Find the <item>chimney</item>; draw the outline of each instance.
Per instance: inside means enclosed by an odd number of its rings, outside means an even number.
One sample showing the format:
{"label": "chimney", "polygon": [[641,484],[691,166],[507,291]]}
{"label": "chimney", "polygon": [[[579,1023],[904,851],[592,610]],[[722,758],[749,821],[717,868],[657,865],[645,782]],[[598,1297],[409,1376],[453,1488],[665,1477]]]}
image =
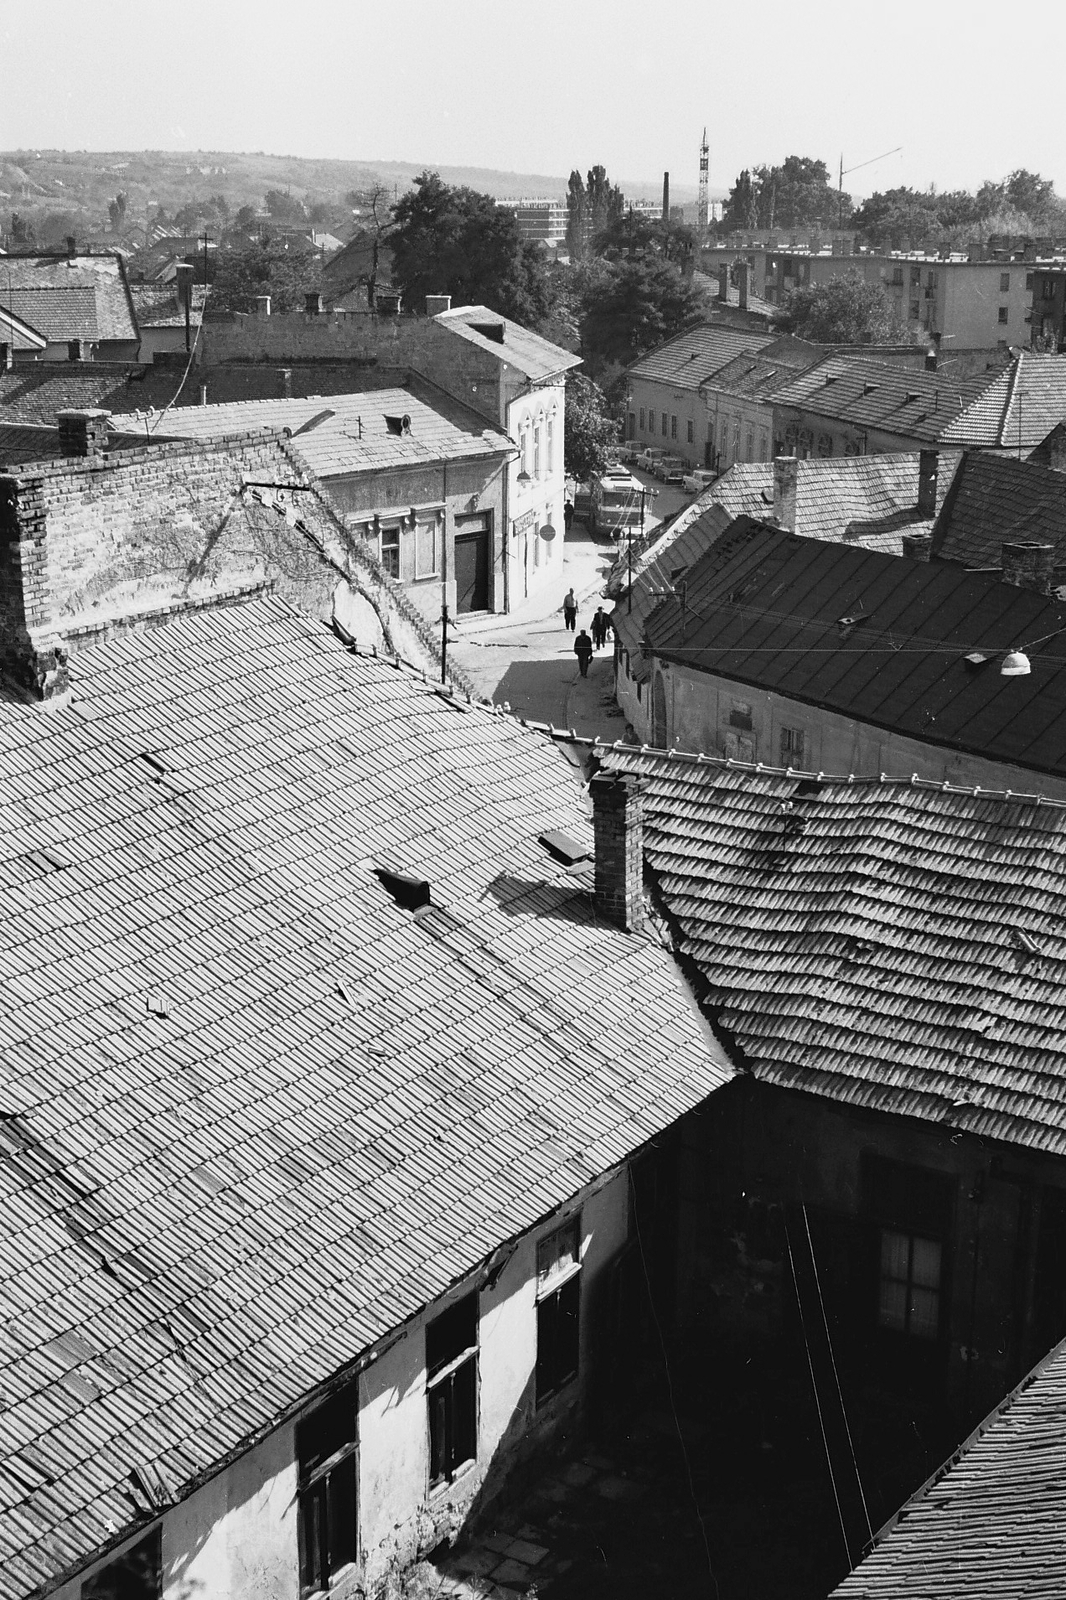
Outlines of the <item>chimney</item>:
{"label": "chimney", "polygon": [[180,262],[175,265],[175,289],[178,306],[183,309],[188,305],[191,309],[192,288],[194,269],[190,263]]}
{"label": "chimney", "polygon": [[378,288],[375,294],[375,311],[382,316],[395,316],[400,314],[402,303],[401,293],[397,290]]}
{"label": "chimney", "polygon": [[929,563],[931,559],[932,545],[932,534],[927,532],[904,534],[902,538],[902,552],[904,557],[914,561]]}
{"label": "chimney", "polygon": [[919,515],[930,518],[936,516],[936,507],[938,476],[938,451],[934,449],[922,449],[919,454],[918,491],[917,507]]}
{"label": "chimney", "polygon": [[752,270],[751,265],[748,261],[744,260],[738,263],[738,280],[739,308],[743,310],[748,310],[751,274]]}
{"label": "chimney", "polygon": [[1066,427],[1060,423],[1051,433],[1045,442],[1045,446],[1047,453],[1047,465],[1051,470],[1061,473],[1066,472]]}
{"label": "chimney", "polygon": [[74,362],[78,362],[86,358],[86,347],[88,342],[78,338],[67,340],[67,345],[68,361]]}
{"label": "chimney", "polygon": [[324,312],[324,302],[322,294],[317,291],[305,292],[305,311],[308,316],[318,316]]}
{"label": "chimney", "polygon": [[936,348],[932,348],[926,352],[924,362],[924,370],[934,372],[938,370],[938,352]]}
{"label": "chimney", "polygon": [[12,370],[13,364],[13,347],[10,343],[4,342],[0,342],[0,373]]}
{"label": "chimney", "polygon": [[452,298],[450,294],[435,294],[426,296],[426,315],[432,317],[450,311]]}
{"label": "chimney", "polygon": [[589,790],[592,802],[595,845],[595,878],[594,899],[596,914],[629,932],[640,932],[644,923],[643,880],[643,794],[647,786],[645,782],[631,775],[619,775],[601,772],[591,779]]}
{"label": "chimney", "polygon": [[99,409],[68,409],[57,412],[60,447],[64,456],[97,459],[107,454],[110,411]]}
{"label": "chimney", "polygon": [[670,184],[669,173],[668,171],[663,174],[662,209],[662,219],[664,223],[669,223],[670,203]]}
{"label": "chimney", "polygon": [[777,455],[773,461],[774,498],[773,503],[773,521],[785,531],[796,533],[798,480],[798,458],[791,455]]}
{"label": "chimney", "polygon": [[200,405],[205,407],[208,403],[208,389],[206,383],[201,383],[200,388]]}
{"label": "chimney", "polygon": [[1054,575],[1055,561],[1055,545],[1020,542],[1005,542],[1002,546],[1001,564],[1002,568],[1001,578],[1004,583],[1045,594],[1050,594]]}
{"label": "chimney", "polygon": [[67,255],[69,259],[73,259],[76,255],[76,238],[73,234],[66,236],[66,245]]}
{"label": "chimney", "polygon": [[291,369],[283,368],[277,370],[278,390],[278,397],[292,398],[293,392],[292,380],[293,374]]}
{"label": "chimney", "polygon": [[721,262],[718,268],[719,300],[724,304],[728,302],[729,278],[729,268],[727,263]]}
{"label": "chimney", "polygon": [[271,314],[271,298],[269,294],[256,296],[256,316],[259,318],[269,318]]}

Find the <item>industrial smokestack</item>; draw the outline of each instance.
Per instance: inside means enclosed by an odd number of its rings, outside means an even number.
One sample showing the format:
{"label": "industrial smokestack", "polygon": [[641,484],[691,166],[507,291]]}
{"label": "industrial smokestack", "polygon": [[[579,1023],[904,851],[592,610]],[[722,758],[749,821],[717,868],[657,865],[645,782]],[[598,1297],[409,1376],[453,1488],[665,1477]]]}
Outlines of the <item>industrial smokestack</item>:
{"label": "industrial smokestack", "polygon": [[670,207],[670,187],[669,172],[665,171],[663,180],[662,219],[664,223],[669,223]]}

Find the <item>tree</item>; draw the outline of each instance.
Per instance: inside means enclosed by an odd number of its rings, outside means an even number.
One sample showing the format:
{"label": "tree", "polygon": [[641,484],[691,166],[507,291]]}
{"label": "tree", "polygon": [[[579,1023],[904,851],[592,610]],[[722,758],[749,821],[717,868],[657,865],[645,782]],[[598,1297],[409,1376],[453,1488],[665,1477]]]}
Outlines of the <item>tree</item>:
{"label": "tree", "polygon": [[696,243],[693,229],[682,223],[660,221],[630,210],[608,224],[593,240],[594,253],[610,260],[633,259],[640,257],[658,257],[674,263],[683,271],[688,271],[691,266]]}
{"label": "tree", "polygon": [[601,279],[590,286],[582,307],[582,350],[589,368],[595,376],[612,363],[630,364],[642,354],[700,319],[705,304],[702,296],[672,263],[647,257],[609,265]]}
{"label": "tree", "polygon": [[603,392],[595,382],[579,374],[569,373],[566,379],[564,421],[564,456],[567,473],[580,480],[586,480],[604,471],[608,461],[608,449],[617,439],[618,425],[608,414],[607,402]]}
{"label": "tree", "polygon": [[118,231],[124,220],[127,211],[128,197],[124,191],[120,191],[108,204],[108,213],[112,231]]}
{"label": "tree", "polygon": [[222,310],[251,312],[255,310],[257,296],[268,294],[272,297],[272,310],[280,312],[303,309],[307,293],[320,287],[320,264],[315,254],[302,251],[288,251],[281,242],[256,243],[224,254],[218,264],[211,297],[213,307]]}
{"label": "tree", "polygon": [[743,170],[735,180],[723,209],[722,228],[726,231],[750,231],[762,229],[832,226],[848,218],[851,211],[851,197],[840,193],[831,185],[828,170],[824,161],[789,155],[782,164]]}
{"label": "tree", "polygon": [[857,271],[830,279],[827,283],[806,285],[791,291],[774,317],[774,323],[778,330],[816,343],[853,344],[903,342],[903,333],[895,319],[891,303],[879,285],[868,283]]}
{"label": "tree", "polygon": [[289,223],[299,223],[306,220],[305,208],[299,200],[286,191],[275,189],[269,189],[264,196],[264,205],[271,218],[278,222]]}
{"label": "tree", "polygon": [[588,241],[587,209],[585,187],[580,172],[575,169],[571,173],[568,182],[566,244],[568,254],[572,263],[583,261],[587,253]]}
{"label": "tree", "polygon": [[625,199],[620,187],[611,184],[602,165],[596,165],[588,172],[585,191],[587,223],[591,236],[595,238],[621,219],[625,210]]}
{"label": "tree", "polygon": [[423,304],[427,293],[449,292],[456,303],[481,303],[528,326],[537,326],[550,309],[546,272],[539,251],[522,242],[514,213],[497,207],[492,197],[467,188],[445,185],[437,173],[424,171],[393,208],[393,225],[388,241],[393,260],[392,277],[412,308]]}

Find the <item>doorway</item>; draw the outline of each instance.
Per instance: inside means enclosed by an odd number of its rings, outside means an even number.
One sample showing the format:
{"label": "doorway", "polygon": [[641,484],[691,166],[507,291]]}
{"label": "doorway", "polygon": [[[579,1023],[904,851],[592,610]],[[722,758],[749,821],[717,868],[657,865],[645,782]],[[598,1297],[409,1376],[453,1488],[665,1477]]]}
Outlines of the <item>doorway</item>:
{"label": "doorway", "polygon": [[490,529],[488,516],[462,519],[462,531],[457,530],[454,542],[454,567],[456,590],[456,608],[458,613],[488,610],[489,605],[490,577]]}

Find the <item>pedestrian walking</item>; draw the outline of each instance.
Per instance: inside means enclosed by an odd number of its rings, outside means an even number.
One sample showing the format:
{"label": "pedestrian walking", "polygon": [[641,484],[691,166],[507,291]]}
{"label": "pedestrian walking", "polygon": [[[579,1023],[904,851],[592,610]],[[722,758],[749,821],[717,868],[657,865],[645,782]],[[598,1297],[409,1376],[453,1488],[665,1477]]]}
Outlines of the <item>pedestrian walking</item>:
{"label": "pedestrian walking", "polygon": [[572,586],[564,596],[563,605],[564,622],[566,629],[572,632],[575,630],[578,607],[578,603]]}
{"label": "pedestrian walking", "polygon": [[612,625],[610,619],[601,605],[594,615],[590,625],[593,644],[596,649],[603,648]]}
{"label": "pedestrian walking", "polygon": [[564,503],[564,527],[567,534],[570,532],[574,516],[574,506],[571,500],[566,499]]}
{"label": "pedestrian walking", "polygon": [[593,654],[593,643],[587,632],[583,629],[576,637],[573,648],[577,658],[581,676],[587,677],[589,665]]}

